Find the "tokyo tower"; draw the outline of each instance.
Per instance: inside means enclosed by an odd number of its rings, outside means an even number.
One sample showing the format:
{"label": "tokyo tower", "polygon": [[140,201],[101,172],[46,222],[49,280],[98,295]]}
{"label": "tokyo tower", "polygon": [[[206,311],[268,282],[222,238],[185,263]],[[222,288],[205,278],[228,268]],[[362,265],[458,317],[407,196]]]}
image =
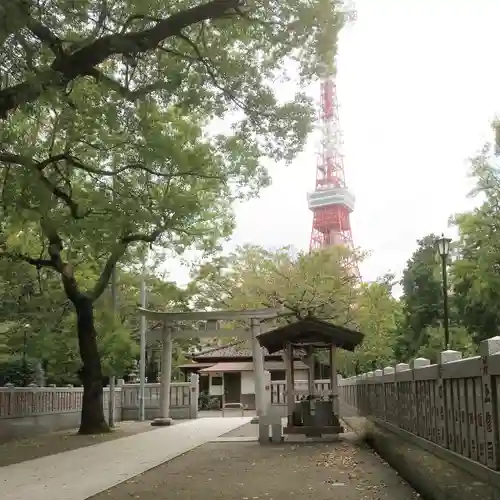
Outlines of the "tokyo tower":
{"label": "tokyo tower", "polygon": [[309,209],[313,212],[313,218],[310,242],[310,250],[341,244],[353,247],[350,219],[350,213],[354,210],[355,198],[348,190],[345,182],[341,132],[339,124],[338,107],[335,79],[333,74],[322,79],[320,89],[321,94],[320,107],[321,144],[316,169],[316,181],[315,190],[307,195]]}

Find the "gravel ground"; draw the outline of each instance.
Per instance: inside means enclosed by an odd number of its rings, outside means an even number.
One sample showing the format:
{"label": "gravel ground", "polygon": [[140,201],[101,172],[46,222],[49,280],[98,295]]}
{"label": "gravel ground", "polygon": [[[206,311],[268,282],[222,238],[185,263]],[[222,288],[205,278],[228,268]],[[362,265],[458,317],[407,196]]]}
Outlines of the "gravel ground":
{"label": "gravel ground", "polygon": [[[323,442],[283,443],[279,445],[260,445],[256,442],[217,442],[204,445],[188,453],[93,497],[92,500],[121,500],[132,498],[147,500],[287,500],[295,498],[315,500],[410,500],[418,497],[411,487],[374,453],[365,446],[359,445],[351,436],[336,442]],[[226,435],[230,437],[245,437],[257,434],[257,425],[248,424]]]}
{"label": "gravel ground", "polygon": [[154,429],[149,422],[121,422],[116,424],[116,430],[108,434],[94,435],[78,435],[76,430],[63,431],[36,436],[29,438],[8,441],[0,444],[0,467],[72,450],[83,447],[97,444],[131,435],[149,431]]}

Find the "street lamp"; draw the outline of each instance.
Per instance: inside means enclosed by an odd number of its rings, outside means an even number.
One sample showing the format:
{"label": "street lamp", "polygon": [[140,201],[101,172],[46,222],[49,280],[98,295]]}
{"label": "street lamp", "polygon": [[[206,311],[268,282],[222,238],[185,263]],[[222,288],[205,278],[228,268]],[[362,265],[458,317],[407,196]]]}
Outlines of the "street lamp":
{"label": "street lamp", "polygon": [[448,307],[448,296],[447,273],[447,259],[449,254],[451,239],[449,238],[445,238],[443,233],[436,243],[438,252],[441,258],[442,270],[443,305],[444,310],[443,313],[443,323],[445,334],[445,348],[449,350],[449,330]]}

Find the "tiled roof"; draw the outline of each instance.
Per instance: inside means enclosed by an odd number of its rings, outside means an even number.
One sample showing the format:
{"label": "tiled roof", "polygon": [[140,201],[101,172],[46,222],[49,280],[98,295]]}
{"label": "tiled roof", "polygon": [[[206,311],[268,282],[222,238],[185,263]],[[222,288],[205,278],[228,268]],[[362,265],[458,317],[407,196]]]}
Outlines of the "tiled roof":
{"label": "tiled roof", "polygon": [[[250,341],[244,340],[243,341],[239,341],[223,346],[212,347],[194,355],[193,355],[192,359],[197,360],[212,358],[250,358],[252,357],[252,350]],[[263,349],[263,353],[265,356],[269,355],[267,349]]]}
{"label": "tiled roof", "polygon": [[[202,362],[205,360],[216,358],[252,358],[253,356],[251,344],[251,341],[247,340],[240,340],[223,346],[211,347],[191,356],[193,360]],[[270,356],[269,351],[265,348],[263,348],[263,356]],[[294,355],[295,358],[300,357],[300,350],[295,350]],[[282,353],[280,352],[274,353],[273,356],[278,356]]]}

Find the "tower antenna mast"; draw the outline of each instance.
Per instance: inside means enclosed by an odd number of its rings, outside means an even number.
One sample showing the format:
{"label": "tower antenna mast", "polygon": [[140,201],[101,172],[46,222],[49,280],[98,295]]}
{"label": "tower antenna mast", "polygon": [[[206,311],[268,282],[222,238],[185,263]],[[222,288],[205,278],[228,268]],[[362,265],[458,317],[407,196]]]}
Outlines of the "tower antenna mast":
{"label": "tower antenna mast", "polygon": [[[315,190],[307,195],[309,209],[313,212],[313,218],[310,242],[310,251],[317,249],[340,244],[353,247],[350,216],[355,206],[355,198],[348,189],[345,178],[342,148],[343,144],[339,118],[334,62],[333,60],[331,67],[327,69],[320,83],[320,99],[319,120],[321,131],[320,149],[317,157]],[[355,14],[350,11],[345,13],[349,21],[355,19]]]}

